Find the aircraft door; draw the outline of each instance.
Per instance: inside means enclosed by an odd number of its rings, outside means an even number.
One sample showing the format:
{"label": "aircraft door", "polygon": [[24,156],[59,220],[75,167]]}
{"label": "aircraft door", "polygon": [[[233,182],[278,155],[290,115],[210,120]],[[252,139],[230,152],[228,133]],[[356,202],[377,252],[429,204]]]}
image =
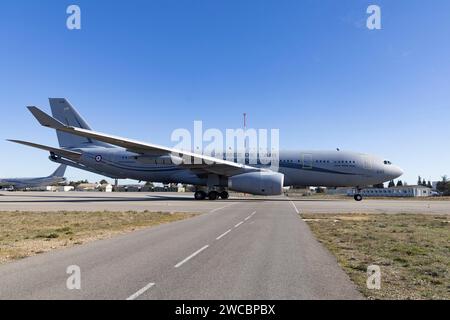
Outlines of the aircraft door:
{"label": "aircraft door", "polygon": [[372,159],[368,156],[364,155],[366,156],[362,156],[362,158],[363,168],[367,170],[371,170],[372,168]]}
{"label": "aircraft door", "polygon": [[312,169],[313,159],[313,158],[312,154],[302,154],[302,168],[305,169]]}

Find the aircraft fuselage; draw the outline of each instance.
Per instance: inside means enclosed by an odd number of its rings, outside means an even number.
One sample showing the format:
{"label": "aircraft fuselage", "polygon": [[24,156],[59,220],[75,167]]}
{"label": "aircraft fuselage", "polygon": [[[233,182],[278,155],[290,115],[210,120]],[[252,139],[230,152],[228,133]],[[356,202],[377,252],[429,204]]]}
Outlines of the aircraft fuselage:
{"label": "aircraft fuselage", "polygon": [[[402,172],[400,168],[381,158],[361,153],[341,151],[280,151],[277,171],[285,175],[284,185],[339,187],[356,187],[376,184],[391,180],[401,175]],[[129,179],[167,183],[180,183],[198,185],[206,185],[208,178],[196,174],[190,170],[173,163],[169,156],[144,156],[117,147],[111,148],[98,147],[94,148],[77,148],[72,151],[82,152],[82,156],[78,164],[84,166],[87,170],[114,178]],[[255,167],[273,169],[273,166],[265,165],[260,163],[252,164],[247,157],[246,163]],[[51,159],[56,162],[67,164],[64,160],[56,157]]]}

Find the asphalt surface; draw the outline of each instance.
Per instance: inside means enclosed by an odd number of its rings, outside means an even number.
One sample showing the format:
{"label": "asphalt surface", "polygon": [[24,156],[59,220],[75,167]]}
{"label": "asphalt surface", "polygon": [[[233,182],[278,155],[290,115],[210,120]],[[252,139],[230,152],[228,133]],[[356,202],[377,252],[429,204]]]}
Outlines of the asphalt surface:
{"label": "asphalt surface", "polygon": [[[89,210],[94,207],[98,210],[103,206],[120,210],[125,206],[127,210],[164,208],[176,211],[195,211],[203,214],[190,219],[163,225],[67,249],[59,250],[0,266],[0,299],[327,299],[359,299],[363,297],[338,265],[335,259],[314,237],[305,223],[297,213],[302,208],[284,197],[263,200],[243,199],[223,201],[195,201],[182,197],[151,197],[119,194],[108,196],[82,194],[78,195],[50,195],[54,203],[36,194],[0,196],[0,210],[10,210],[13,203],[10,198],[17,197],[17,207],[42,211],[46,208],[69,210],[73,208]],[[65,272],[70,265],[78,265],[81,270],[81,290],[68,290],[65,283],[70,275]],[[20,201],[21,197],[28,197],[28,201],[35,201],[24,205]],[[126,203],[135,203],[134,208],[126,207]],[[105,197],[112,197],[109,202]]]}

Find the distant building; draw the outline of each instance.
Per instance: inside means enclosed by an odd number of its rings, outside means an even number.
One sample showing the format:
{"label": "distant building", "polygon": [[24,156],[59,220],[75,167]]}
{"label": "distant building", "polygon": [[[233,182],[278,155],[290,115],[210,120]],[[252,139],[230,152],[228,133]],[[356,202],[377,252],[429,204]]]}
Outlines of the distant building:
{"label": "distant building", "polygon": [[117,191],[122,192],[135,192],[148,191],[146,186],[138,184],[133,185],[131,184],[127,185],[119,185],[117,189]]}
{"label": "distant building", "polygon": [[103,192],[112,192],[113,190],[113,186],[110,184],[102,184],[97,187],[97,190]]}
{"label": "distant building", "polygon": [[[326,191],[327,194],[330,195],[339,195],[344,196],[349,194],[350,190],[347,188],[343,187],[339,187],[337,188],[328,188]],[[353,196],[353,193],[352,194]]]}
{"label": "distant building", "polygon": [[97,189],[98,185],[94,183],[81,183],[83,184],[79,184],[76,188],[77,191],[95,191]]}
{"label": "distant building", "polygon": [[315,188],[310,187],[306,186],[291,186],[289,187],[284,187],[284,194],[288,196],[310,196],[315,192]]}
{"label": "distant building", "polygon": [[46,191],[59,192],[66,192],[73,191],[74,189],[74,187],[72,186],[47,186],[46,189]]}
{"label": "distant building", "polygon": [[[432,189],[428,187],[423,186],[419,186],[407,186],[387,188],[366,188],[361,191],[361,195],[364,197],[428,197],[432,195],[431,193]],[[353,196],[355,192],[354,188],[348,191],[347,195]]]}

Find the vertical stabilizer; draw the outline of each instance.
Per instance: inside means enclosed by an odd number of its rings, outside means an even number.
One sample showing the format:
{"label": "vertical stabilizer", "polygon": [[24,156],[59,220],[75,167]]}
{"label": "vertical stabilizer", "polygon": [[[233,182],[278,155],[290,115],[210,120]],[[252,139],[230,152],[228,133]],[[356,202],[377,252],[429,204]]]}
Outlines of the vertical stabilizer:
{"label": "vertical stabilizer", "polygon": [[[91,130],[91,128],[78,112],[73,107],[65,98],[49,98],[51,108],[53,117],[68,126]],[[65,148],[79,148],[93,146],[107,146],[106,144],[87,138],[78,136],[63,132],[57,131],[57,135],[59,142],[60,147]]]}
{"label": "vertical stabilizer", "polygon": [[67,166],[65,165],[60,165],[50,177],[60,177],[60,178],[64,177]]}

